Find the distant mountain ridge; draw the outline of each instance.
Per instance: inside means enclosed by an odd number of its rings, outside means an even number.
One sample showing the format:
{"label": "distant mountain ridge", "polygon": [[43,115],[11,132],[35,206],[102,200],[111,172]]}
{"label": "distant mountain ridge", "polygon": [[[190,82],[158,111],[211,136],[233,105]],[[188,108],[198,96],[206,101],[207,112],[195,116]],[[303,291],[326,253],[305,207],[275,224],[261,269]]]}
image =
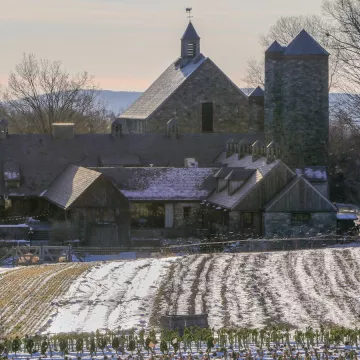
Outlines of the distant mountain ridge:
{"label": "distant mountain ridge", "polygon": [[[118,116],[123,112],[142,95],[142,92],[120,91],[103,90],[99,90],[97,95],[99,100],[105,103],[108,110],[114,112],[114,114]],[[330,93],[329,96],[330,118],[332,113],[334,112],[334,108],[338,106],[344,106],[345,102],[344,100],[348,94],[344,93]],[[254,89],[248,88],[240,88],[245,94],[249,92]]]}

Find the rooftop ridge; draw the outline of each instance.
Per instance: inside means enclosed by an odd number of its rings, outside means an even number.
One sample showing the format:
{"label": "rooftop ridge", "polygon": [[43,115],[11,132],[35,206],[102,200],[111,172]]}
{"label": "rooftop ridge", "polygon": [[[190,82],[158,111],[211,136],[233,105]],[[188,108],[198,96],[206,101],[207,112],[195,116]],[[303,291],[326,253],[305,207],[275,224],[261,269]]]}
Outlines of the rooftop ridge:
{"label": "rooftop ridge", "polygon": [[329,54],[307,31],[303,29],[288,45],[285,50],[284,53],[285,56],[312,55],[319,55],[328,56]]}

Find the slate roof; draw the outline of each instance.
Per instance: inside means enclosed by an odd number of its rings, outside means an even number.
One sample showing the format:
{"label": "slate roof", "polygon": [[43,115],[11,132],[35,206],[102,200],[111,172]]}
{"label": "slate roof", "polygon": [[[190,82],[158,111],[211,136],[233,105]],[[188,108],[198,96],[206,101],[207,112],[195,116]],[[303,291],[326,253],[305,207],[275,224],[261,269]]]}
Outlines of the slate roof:
{"label": "slate roof", "polygon": [[86,191],[92,183],[93,184],[101,175],[101,173],[81,167],[77,166],[70,165],[61,173],[51,185],[49,189],[45,192],[46,193],[42,196],[58,206],[64,209],[68,209],[74,203],[76,199]]}
{"label": "slate roof", "polygon": [[[20,187],[6,190],[3,186],[3,172],[0,172],[0,194],[6,193],[10,196],[38,196],[47,189],[57,176],[70,164],[87,167],[97,167],[115,161],[119,164],[136,165],[140,162],[141,166],[170,166],[183,167],[185,158],[195,158],[200,167],[216,167],[216,157],[225,150],[226,141],[232,138],[238,141],[246,137],[253,142],[257,139],[263,139],[263,134],[227,134],[223,133],[199,134],[181,134],[179,139],[170,139],[162,134],[131,134],[115,139],[109,134],[97,134],[75,135],[74,139],[53,139],[51,135],[28,134],[24,135],[10,135],[7,139],[0,141],[0,169],[8,160],[19,164],[20,174]],[[130,157],[134,158],[134,164],[128,164]]]}
{"label": "slate roof", "polygon": [[94,168],[93,170],[100,172],[107,178],[112,181],[117,188],[131,201],[139,200],[158,201],[183,201],[188,200],[199,201],[204,199],[216,188],[216,182],[213,176],[218,169],[214,168],[158,168],[154,167],[132,168],[113,168]]}
{"label": "slate roof", "polygon": [[285,49],[285,47],[281,45],[275,40],[268,48],[265,52],[266,53],[280,53],[284,51]]}
{"label": "slate roof", "polygon": [[239,202],[264,176],[257,170],[253,170],[253,172],[251,175],[237,191],[230,196],[228,192],[228,186],[219,192],[214,192],[208,197],[207,201],[212,204],[218,205],[227,209],[231,209],[235,207]]}
{"label": "slate roof", "polygon": [[207,201],[213,204],[229,209],[234,208],[255,185],[263,178],[277,165],[282,161],[278,160],[275,160],[268,164],[265,157],[261,157],[254,161],[252,161],[252,155],[247,155],[240,159],[238,159],[238,155],[236,153],[226,158],[226,153],[222,152],[216,160],[216,161],[228,166],[226,170],[232,169],[227,173],[224,169],[223,176],[230,176],[232,171],[240,167],[238,171],[243,173],[242,179],[244,183],[236,192],[231,195],[228,192],[228,187],[225,187],[221,192],[213,192],[209,197]]}
{"label": "slate roof", "polygon": [[227,180],[246,181],[250,178],[251,174],[252,176],[256,170],[254,169],[236,168],[232,168],[228,175],[224,178]]}
{"label": "slate roof", "polygon": [[264,90],[258,86],[257,88],[252,91],[249,95],[249,97],[263,97],[264,95]]}
{"label": "slate roof", "polygon": [[304,30],[302,30],[290,43],[286,48],[284,52],[285,57],[286,56],[309,55],[322,55],[327,56],[330,54],[310,35]]}
{"label": "slate roof", "polygon": [[197,33],[191,21],[190,21],[184,34],[181,39],[182,40],[200,40],[200,38]]}
{"label": "slate roof", "polygon": [[204,62],[208,59],[201,54],[185,66],[181,68],[179,61],[177,60],[167,68],[163,74],[130,106],[125,112],[121,114],[119,118],[139,119],[142,120],[146,119],[164,103],[195,71],[199,69]]}

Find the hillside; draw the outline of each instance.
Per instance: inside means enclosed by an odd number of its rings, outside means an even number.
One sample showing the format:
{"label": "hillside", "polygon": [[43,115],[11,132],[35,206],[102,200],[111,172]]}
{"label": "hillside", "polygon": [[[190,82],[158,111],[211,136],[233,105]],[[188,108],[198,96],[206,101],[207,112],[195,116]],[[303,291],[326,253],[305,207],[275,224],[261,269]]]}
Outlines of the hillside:
{"label": "hillside", "polygon": [[217,328],[223,326],[249,326],[260,327],[270,324],[287,324],[294,328],[302,328],[307,325],[319,326],[323,322],[351,327],[359,326],[360,302],[358,295],[360,280],[360,247],[340,248],[267,253],[221,254],[196,255],[174,258],[34,266],[0,273],[0,305],[4,308],[2,318],[6,329],[24,334],[38,330],[46,332],[94,331],[100,329],[129,328],[135,326],[156,324],[160,315],[166,312],[179,314],[208,312],[210,326]]}
{"label": "hillside", "polygon": [[[108,109],[113,112],[117,115],[121,113],[129,107],[142,93],[140,92],[116,91],[102,90],[98,92],[98,99],[106,104]],[[330,118],[335,109],[341,106],[345,106],[346,102],[344,99],[346,99],[346,94],[342,93],[330,93],[329,100],[330,114]],[[249,88],[241,88],[242,91],[248,93],[247,89],[254,90]]]}

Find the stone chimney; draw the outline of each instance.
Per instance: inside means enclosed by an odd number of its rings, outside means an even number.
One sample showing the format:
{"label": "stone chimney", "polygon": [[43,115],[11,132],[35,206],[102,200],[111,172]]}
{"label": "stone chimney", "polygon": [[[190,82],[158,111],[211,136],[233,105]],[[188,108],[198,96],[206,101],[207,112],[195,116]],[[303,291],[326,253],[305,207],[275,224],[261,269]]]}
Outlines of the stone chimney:
{"label": "stone chimney", "polygon": [[74,123],[53,123],[52,126],[52,134],[54,139],[74,139]]}

